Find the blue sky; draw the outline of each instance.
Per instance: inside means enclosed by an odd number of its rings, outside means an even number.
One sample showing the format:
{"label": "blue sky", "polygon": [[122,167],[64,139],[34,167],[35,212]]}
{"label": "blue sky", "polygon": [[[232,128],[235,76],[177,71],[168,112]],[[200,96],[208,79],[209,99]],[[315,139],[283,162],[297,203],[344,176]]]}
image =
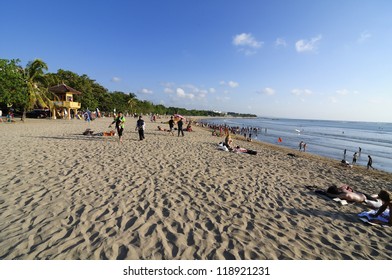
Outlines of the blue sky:
{"label": "blue sky", "polygon": [[44,1],[40,0],[30,1],[15,0],[0,2],[0,58],[20,58],[23,65],[38,57],[48,64],[50,73],[62,69],[87,75],[111,91],[133,92],[140,99],[167,106],[257,114],[261,116],[316,119],[392,122],[392,0],[332,0],[326,1],[304,0],[207,0],[190,1],[182,0]]}

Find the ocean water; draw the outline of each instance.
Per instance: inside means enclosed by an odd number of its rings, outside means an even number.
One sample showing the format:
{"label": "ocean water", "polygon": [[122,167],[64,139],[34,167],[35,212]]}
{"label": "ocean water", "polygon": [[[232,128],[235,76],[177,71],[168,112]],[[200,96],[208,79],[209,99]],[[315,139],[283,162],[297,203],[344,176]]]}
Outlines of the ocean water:
{"label": "ocean water", "polygon": [[[219,125],[223,124],[233,127],[250,127],[259,129],[258,134],[252,133],[253,140],[276,144],[299,150],[299,144],[301,140],[307,143],[306,152],[315,154],[338,160],[342,160],[346,148],[346,160],[351,163],[354,152],[358,152],[361,147],[361,153],[357,161],[357,165],[367,166],[368,155],[372,156],[374,169],[383,170],[392,173],[392,123],[358,122],[344,121],[311,120],[289,119],[261,118],[219,118],[217,119],[207,119],[202,122]],[[283,141],[278,143],[279,136]]]}

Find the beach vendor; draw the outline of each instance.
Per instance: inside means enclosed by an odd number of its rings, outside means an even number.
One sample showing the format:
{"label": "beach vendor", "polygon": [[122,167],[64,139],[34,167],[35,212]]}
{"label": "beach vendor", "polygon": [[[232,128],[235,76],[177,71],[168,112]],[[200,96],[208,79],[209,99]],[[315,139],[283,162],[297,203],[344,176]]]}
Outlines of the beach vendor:
{"label": "beach vendor", "polygon": [[114,120],[109,126],[109,129],[115,122],[115,126],[117,130],[117,132],[119,136],[119,141],[122,142],[122,137],[124,128],[125,118],[122,113],[123,112],[119,112],[117,117]]}

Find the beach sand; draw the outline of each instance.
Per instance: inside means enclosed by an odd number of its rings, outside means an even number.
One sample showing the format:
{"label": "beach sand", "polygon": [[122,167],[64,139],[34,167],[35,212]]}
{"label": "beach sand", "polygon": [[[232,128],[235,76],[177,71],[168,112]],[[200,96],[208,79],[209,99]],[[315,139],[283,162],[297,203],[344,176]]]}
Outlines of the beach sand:
{"label": "beach sand", "polygon": [[[0,222],[0,259],[81,259],[85,260],[112,259],[188,259],[245,259],[274,260],[278,259],[303,260],[324,259],[392,259],[391,227],[371,226],[360,221],[356,214],[369,209],[361,204],[342,205],[315,193],[315,189],[325,189],[332,184],[347,184],[360,191],[375,194],[381,189],[392,190],[392,174],[359,168],[345,169],[335,161],[267,144],[234,140],[235,144],[258,151],[257,155],[231,153],[218,150],[217,143],[224,140],[204,129],[193,126],[194,132],[185,132],[185,137],[170,136],[167,132],[157,131],[157,124],[167,128],[168,124],[146,122],[146,140],[139,141],[135,129],[136,119],[127,118],[123,144],[118,143],[118,137],[83,136],[85,129],[90,128],[95,132],[109,131],[110,118],[103,118],[89,123],[79,120],[28,120],[24,123],[0,124]],[[296,157],[287,156],[292,152]]]}

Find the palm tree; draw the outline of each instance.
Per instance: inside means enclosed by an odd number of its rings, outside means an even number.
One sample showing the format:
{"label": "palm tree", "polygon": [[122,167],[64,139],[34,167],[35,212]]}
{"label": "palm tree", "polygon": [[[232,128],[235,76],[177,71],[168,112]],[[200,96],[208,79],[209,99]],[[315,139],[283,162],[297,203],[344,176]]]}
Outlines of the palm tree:
{"label": "palm tree", "polygon": [[33,61],[28,63],[25,69],[23,69],[24,79],[26,86],[26,100],[22,117],[24,121],[27,111],[33,109],[36,105],[42,108],[49,107],[49,102],[48,91],[46,87],[42,87],[45,85],[45,77],[44,70],[48,70],[48,67],[46,63],[39,59]]}
{"label": "palm tree", "polygon": [[134,114],[133,109],[136,109],[137,101],[135,98],[132,98],[128,100],[128,105],[130,108],[130,110],[133,115],[133,112]]}

